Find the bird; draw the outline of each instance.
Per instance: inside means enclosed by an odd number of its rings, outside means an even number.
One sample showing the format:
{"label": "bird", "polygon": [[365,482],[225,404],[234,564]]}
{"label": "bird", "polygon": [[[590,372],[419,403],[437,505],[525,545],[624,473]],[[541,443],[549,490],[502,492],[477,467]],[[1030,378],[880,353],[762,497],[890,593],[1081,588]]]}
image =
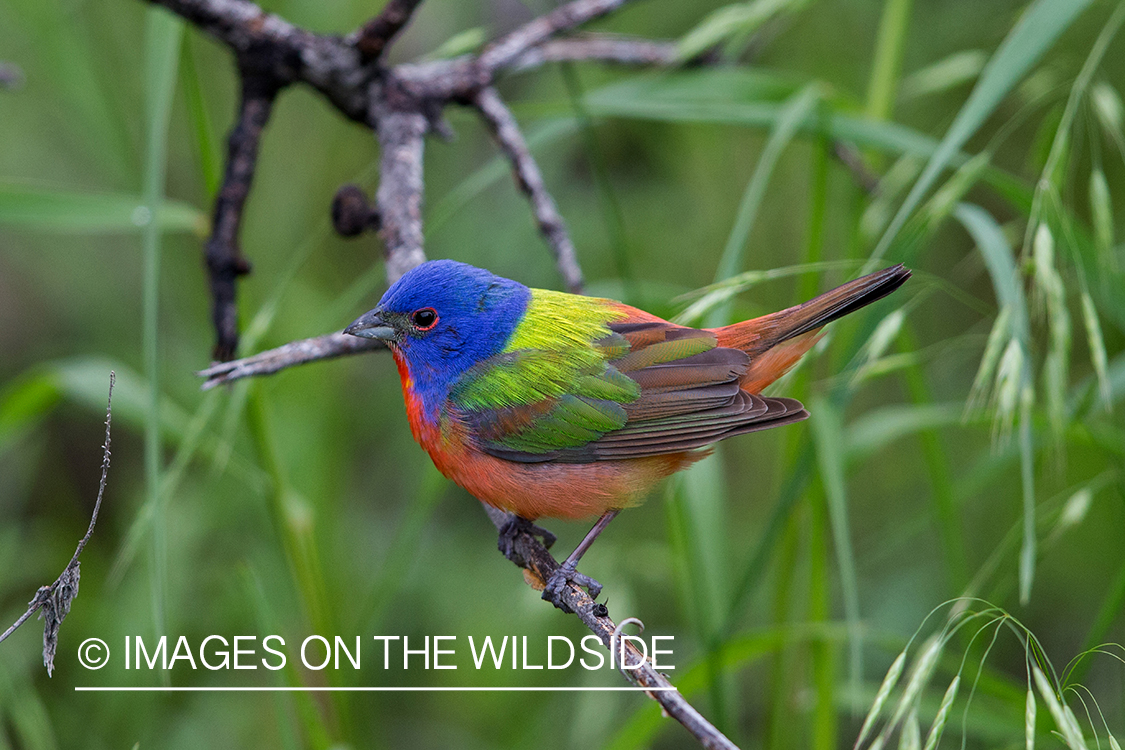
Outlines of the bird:
{"label": "bird", "polygon": [[721,328],[699,329],[683,326],[614,300],[532,288],[474,266],[450,260],[431,260],[412,268],[389,287],[377,306],[348,325],[343,333],[385,342],[397,364],[411,432],[442,474],[485,503],[513,514],[500,530],[499,548],[512,559],[514,538],[522,530],[542,536],[548,547],[555,537],[533,523],[543,517],[567,519],[599,518],[589,533],[545,583],[543,597],[559,604],[559,592],[569,581],[586,588],[595,600],[602,587],[597,580],[576,571],[578,560],[620,510],[638,504],[659,481],[703,458],[719,440],[804,420],[810,415],[796,399],[761,395],[764,389],[787,371],[815,344],[824,325],[891,294],[912,274],[901,264],[850,281],[803,304]]}

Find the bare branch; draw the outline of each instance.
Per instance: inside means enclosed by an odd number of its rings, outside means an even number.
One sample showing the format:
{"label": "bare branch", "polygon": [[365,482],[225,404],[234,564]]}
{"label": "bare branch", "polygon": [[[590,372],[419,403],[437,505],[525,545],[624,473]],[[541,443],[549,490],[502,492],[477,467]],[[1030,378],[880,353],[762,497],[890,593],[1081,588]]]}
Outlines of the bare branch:
{"label": "bare branch", "polygon": [[[252,179],[259,141],[278,91],[295,82],[304,82],[321,92],[344,116],[375,129],[382,149],[382,173],[373,213],[343,216],[357,221],[336,223],[352,236],[385,220],[380,232],[386,244],[389,278],[393,281],[423,258],[421,229],[423,137],[429,133],[444,134],[442,110],[447,104],[475,102],[513,165],[521,188],[528,195],[538,224],[551,247],[570,291],[580,291],[582,279],[571,240],[512,116],[494,91],[487,91],[497,74],[504,69],[522,70],[553,61],[594,60],[635,65],[672,64],[675,59],[675,45],[601,34],[551,39],[621,7],[627,0],[574,0],[498,39],[479,55],[387,69],[379,64],[382,53],[409,21],[422,0],[389,0],[380,13],[347,39],[306,31],[246,0],[148,0],[177,13],[231,48],[236,56],[243,86],[238,119],[230,135],[224,184],[214,209],[213,231],[205,249],[213,300],[212,316],[216,332],[215,360],[227,360],[235,354],[238,340],[236,293],[237,277],[250,271],[238,245],[241,215]],[[326,356],[336,356],[335,347],[319,347]],[[388,212],[401,214],[388,220]]]}
{"label": "bare branch", "polygon": [[222,185],[214,206],[211,236],[206,244],[205,259],[209,271],[212,295],[212,314],[217,336],[213,358],[222,361],[231,359],[236,351],[239,337],[236,293],[237,277],[250,273],[250,265],[240,251],[239,234],[243,210],[253,180],[261,135],[269,119],[278,89],[275,79],[244,70],[238,118],[228,138],[227,162]]}
{"label": "bare branch", "polygon": [[240,66],[253,68],[261,75],[269,74],[279,85],[303,81],[322,93],[345,117],[367,124],[368,102],[368,82],[375,74],[375,68],[364,64],[358,51],[338,37],[315,34],[295,26],[275,14],[267,13],[250,0],[146,0],[171,10],[230,47],[239,58]]}
{"label": "bare branch", "polygon": [[43,657],[49,676],[53,674],[59,627],[69,612],[72,603],[78,593],[80,577],[79,556],[92,536],[97,520],[107,481],[111,452],[111,415],[112,397],[116,374],[111,370],[104,436],[102,469],[96,501],[86,533],[80,541],[69,563],[53,584],[39,588],[24,614],[0,636],[0,642],[5,640],[38,610],[44,622]]}
{"label": "bare branch", "polygon": [[553,37],[568,31],[611,12],[624,4],[627,0],[573,0],[573,1],[537,18],[487,46],[477,59],[478,68],[490,74],[509,65],[527,51]]}
{"label": "bare branch", "polygon": [[393,283],[407,271],[425,261],[422,224],[424,136],[429,126],[426,115],[416,111],[386,111],[377,114],[377,136],[381,149],[380,182],[376,194],[376,208],[381,220],[380,234],[385,244],[385,255],[388,283]]}
{"label": "bare branch", "polygon": [[592,61],[634,66],[664,66],[673,64],[676,60],[677,46],[672,42],[655,41],[605,34],[587,34],[568,38],[548,41],[528,50],[514,60],[507,69],[516,73],[554,62],[569,62]]}
{"label": "bare branch", "polygon": [[357,31],[348,41],[358,49],[365,61],[378,60],[394,38],[409,22],[417,6],[421,4],[421,0],[389,0],[380,13]]}
{"label": "bare branch", "polygon": [[345,335],[341,333],[334,333],[291,342],[280,347],[238,360],[217,363],[197,374],[205,378],[202,389],[207,390],[219,385],[248,377],[272,374],[295,365],[386,348],[384,344],[377,340]]}
{"label": "bare branch", "polygon": [[569,291],[580,294],[583,286],[582,273],[577,261],[576,253],[562,218],[552,198],[544,185],[541,174],[514,117],[500,98],[496,90],[490,87],[479,92],[473,102],[487,123],[498,145],[511,161],[517,184],[529,199],[539,228],[553,251],[560,272]]}

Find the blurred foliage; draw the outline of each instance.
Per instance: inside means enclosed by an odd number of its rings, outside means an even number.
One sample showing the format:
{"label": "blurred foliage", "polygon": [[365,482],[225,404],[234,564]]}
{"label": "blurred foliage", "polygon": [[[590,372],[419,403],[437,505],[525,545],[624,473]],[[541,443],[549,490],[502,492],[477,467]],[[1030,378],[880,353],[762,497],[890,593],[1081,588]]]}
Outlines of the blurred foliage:
{"label": "blurred foliage", "polygon": [[[639,509],[623,514],[584,559],[583,570],[605,582],[612,615],[641,617],[651,634],[675,635],[674,682],[743,747],[905,746],[1085,746],[1125,727],[1121,649],[1101,649],[1064,669],[1072,657],[1122,637],[1125,423],[1125,261],[1114,206],[1125,204],[1124,5],[1101,1],[758,0],[736,4],[650,0],[596,24],[602,30],[678,40],[684,60],[715,47],[716,65],[653,73],[580,65],[546,68],[503,83],[574,236],[592,291],[696,323],[742,319],[796,303],[875,265],[906,261],[916,276],[900,293],[836,325],[801,366],[775,388],[813,405],[811,422],[730,441]],[[74,685],[621,685],[615,674],[523,672],[382,670],[369,658],[363,670],[274,672],[125,671],[119,654],[103,672],[82,670],[74,653],[84,638],[226,635],[345,635],[582,637],[581,624],[545,605],[494,547],[494,530],[469,496],[440,477],[410,438],[393,363],[375,355],[317,364],[203,395],[193,372],[206,364],[212,336],[200,247],[234,110],[235,72],[224,48],[141,3],[0,0],[0,57],[23,70],[24,85],[0,93],[0,472],[0,621],[14,621],[36,588],[58,574],[85,528],[96,492],[107,370],[116,369],[114,462],[100,523],[84,556],[83,590],[63,628],[56,677],[46,678],[32,624],[0,647],[0,748],[109,747],[686,747],[691,739],[638,693],[74,693]],[[384,283],[377,238],[344,241],[329,232],[328,202],[344,181],[374,189],[375,140],[303,89],[283,93],[268,131],[243,227],[243,246],[255,269],[240,288],[245,353],[337,329],[374,304]],[[427,249],[544,288],[558,285],[552,262],[488,137],[470,112],[450,110],[458,140],[426,149]],[[391,56],[397,60],[462,53],[551,6],[427,0]],[[265,7],[318,32],[346,32],[374,13],[368,3],[276,0]],[[552,523],[566,549],[582,536],[584,525]],[[876,193],[865,192],[855,166],[881,177]]]}

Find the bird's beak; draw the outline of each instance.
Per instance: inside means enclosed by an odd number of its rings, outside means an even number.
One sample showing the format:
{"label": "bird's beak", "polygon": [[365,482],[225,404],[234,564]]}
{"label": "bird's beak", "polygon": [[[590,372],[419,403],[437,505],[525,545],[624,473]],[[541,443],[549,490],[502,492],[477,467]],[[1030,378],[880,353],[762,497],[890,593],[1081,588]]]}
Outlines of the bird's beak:
{"label": "bird's beak", "polygon": [[397,337],[395,329],[384,321],[380,314],[381,310],[375,309],[358,318],[342,332],[359,337],[389,341],[394,341]]}

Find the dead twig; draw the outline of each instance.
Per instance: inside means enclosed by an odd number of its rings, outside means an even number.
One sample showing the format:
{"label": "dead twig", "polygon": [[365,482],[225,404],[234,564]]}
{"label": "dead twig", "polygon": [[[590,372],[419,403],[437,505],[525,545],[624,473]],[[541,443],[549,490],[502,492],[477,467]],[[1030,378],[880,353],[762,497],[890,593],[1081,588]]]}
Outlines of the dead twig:
{"label": "dead twig", "polygon": [[553,199],[544,184],[538,167],[514,117],[505,105],[494,88],[488,87],[480,91],[473,102],[484,119],[498,145],[511,162],[518,187],[528,196],[538,226],[554,253],[557,265],[568,289],[573,293],[581,293],[583,286],[583,276],[577,260],[575,249]]}
{"label": "dead twig", "polygon": [[87,531],[79,543],[69,563],[53,584],[39,588],[22,616],[0,636],[0,642],[4,641],[36,612],[40,610],[40,617],[44,620],[43,661],[50,677],[53,673],[55,656],[57,648],[59,627],[69,612],[72,603],[78,593],[80,577],[80,566],[79,557],[92,535],[96,524],[107,481],[111,452],[111,419],[112,397],[116,374],[111,370],[107,403],[102,470],[95,504]]}

